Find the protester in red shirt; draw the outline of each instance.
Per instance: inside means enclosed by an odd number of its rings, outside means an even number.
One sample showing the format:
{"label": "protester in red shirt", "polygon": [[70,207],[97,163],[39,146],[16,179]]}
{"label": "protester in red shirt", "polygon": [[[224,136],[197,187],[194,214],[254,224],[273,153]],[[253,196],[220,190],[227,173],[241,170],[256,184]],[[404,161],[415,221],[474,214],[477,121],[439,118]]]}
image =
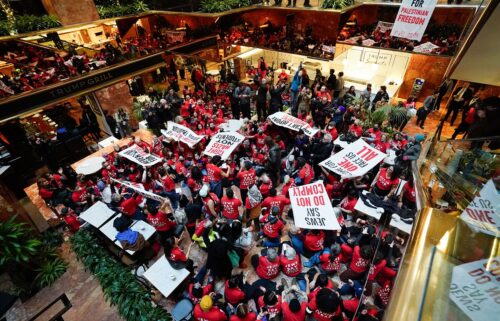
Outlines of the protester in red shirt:
{"label": "protester in red shirt", "polygon": [[226,195],[222,197],[221,201],[222,211],[222,215],[226,218],[232,220],[234,220],[239,219],[240,215],[239,207],[243,205],[240,199],[234,197],[234,193],[232,189],[231,188],[227,188],[225,193]]}
{"label": "protester in red shirt", "polygon": [[326,288],[322,288],[313,296],[309,302],[306,312],[314,317],[315,320],[320,321],[332,321],[336,317],[341,316],[341,311],[340,307],[341,299],[337,293],[330,289]]}
{"label": "protester in red shirt", "polygon": [[296,178],[295,177],[295,181],[298,186],[300,185],[304,185],[308,184],[313,180],[314,176],[314,172],[312,166],[307,163],[306,162],[304,158],[300,157],[297,160],[297,167],[299,168],[299,172]]}
{"label": "protester in red shirt", "polygon": [[137,194],[134,194],[127,199],[123,200],[120,204],[120,209],[122,213],[129,217],[136,219],[141,219],[143,218],[143,214],[139,206],[139,204],[141,204],[143,200],[142,196]]}
{"label": "protester in red shirt", "polygon": [[393,166],[390,166],[386,168],[381,168],[374,180],[375,184],[372,184],[372,191],[377,195],[381,197],[385,197],[385,196],[389,197],[393,196],[399,183],[398,173],[395,171]]}
{"label": "protester in red shirt", "polygon": [[284,184],[282,187],[282,195],[287,198],[289,198],[289,189],[296,186],[295,184],[295,180],[290,178],[290,176],[286,175],[284,179]]}
{"label": "protester in red shirt", "polygon": [[246,161],[242,170],[237,174],[237,178],[239,179],[240,183],[239,188],[240,186],[240,190],[242,201],[245,202],[247,197],[248,189],[251,186],[255,183],[255,177],[256,179],[255,171],[252,166],[251,162]]}
{"label": "protester in red shirt", "polygon": [[352,189],[353,190],[350,190],[347,196],[343,198],[339,205],[343,213],[349,214],[353,213],[354,209],[355,206],[358,200],[358,193],[356,190]]}
{"label": "protester in red shirt", "polygon": [[302,268],[300,260],[300,255],[296,253],[294,248],[284,243],[283,248],[283,253],[279,256],[281,269],[284,274],[290,277],[295,277],[302,272]]}
{"label": "protester in red shirt", "polygon": [[76,233],[79,229],[81,225],[81,224],[78,219],[78,218],[73,210],[67,207],[64,207],[61,211],[61,215],[72,233]]}
{"label": "protester in red shirt", "polygon": [[149,224],[153,226],[163,240],[168,238],[174,236],[174,232],[177,224],[172,214],[172,209],[166,201],[160,209],[152,203],[147,204],[145,207],[145,213],[147,216],[147,220]]}
{"label": "protester in red shirt", "polygon": [[271,188],[269,192],[269,196],[265,198],[262,204],[262,208],[266,208],[268,209],[266,213],[270,212],[270,209],[274,206],[278,206],[279,210],[278,216],[281,216],[286,206],[291,204],[289,199],[286,197],[282,195],[277,195],[277,192],[275,188]]}
{"label": "protester in red shirt", "polygon": [[304,237],[304,254],[307,258],[311,256],[317,252],[322,250],[325,237],[325,234],[323,230],[315,230],[317,229],[308,231]]}
{"label": "protester in red shirt", "polygon": [[245,304],[241,304],[241,303],[237,306],[236,311],[236,313],[230,316],[229,321],[256,321],[257,317],[256,313],[254,312],[249,311],[248,306]]}
{"label": "protester in red shirt", "polygon": [[257,274],[261,279],[271,280],[278,276],[280,269],[280,263],[275,249],[269,248],[259,256],[258,254],[253,255],[251,259],[252,266],[254,267]]}
{"label": "protester in red shirt", "polygon": [[360,279],[369,267],[371,259],[373,255],[373,250],[370,245],[368,245],[361,247],[356,245],[353,250],[352,260],[349,266],[348,270],[347,270],[340,274],[340,279],[344,282],[348,282],[349,279],[356,280]]}
{"label": "protester in red shirt", "polygon": [[332,137],[332,142],[336,140],[338,137],[338,133],[336,127],[336,125],[334,121],[331,121],[325,128],[325,129]]}
{"label": "protester in red shirt", "polygon": [[239,286],[239,280],[238,276],[235,275],[225,282],[225,286],[224,291],[225,301],[234,306],[244,301],[245,297],[245,293]]}
{"label": "protester in red shirt", "polygon": [[258,298],[258,306],[261,311],[264,309],[271,315],[278,315],[280,314],[282,310],[281,305],[281,296],[277,294],[273,291],[269,291],[265,290],[267,291],[263,295]]}
{"label": "protester in red shirt", "polygon": [[409,209],[415,209],[416,207],[416,193],[413,178],[414,177],[410,176],[407,182],[403,185],[403,189],[399,197],[399,200],[398,204],[401,208],[403,206]]}
{"label": "protester in red shirt", "polygon": [[227,317],[223,310],[218,307],[213,305],[213,298],[209,295],[205,295],[198,304],[194,307],[194,319],[197,321],[226,321]]}

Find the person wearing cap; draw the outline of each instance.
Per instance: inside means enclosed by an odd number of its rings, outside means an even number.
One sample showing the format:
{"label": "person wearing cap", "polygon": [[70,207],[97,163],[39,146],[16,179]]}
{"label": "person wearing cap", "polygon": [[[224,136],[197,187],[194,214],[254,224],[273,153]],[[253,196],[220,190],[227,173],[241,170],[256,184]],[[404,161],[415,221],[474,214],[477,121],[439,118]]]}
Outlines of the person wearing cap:
{"label": "person wearing cap", "polygon": [[278,276],[280,272],[280,262],[276,250],[272,248],[262,250],[261,255],[256,254],[251,257],[251,263],[259,277],[264,280],[271,280]]}
{"label": "person wearing cap", "polygon": [[218,307],[214,305],[212,295],[205,295],[195,307],[193,316],[196,321],[226,321],[227,317],[223,310]]}
{"label": "person wearing cap", "polygon": [[425,136],[422,134],[416,134],[412,143],[407,144],[407,148],[406,149],[401,156],[402,161],[416,161],[419,157],[421,150],[421,143],[425,140]]}
{"label": "person wearing cap", "polygon": [[226,193],[225,194],[220,201],[221,202],[222,212],[223,217],[224,217],[230,220],[234,220],[241,219],[241,213],[240,208],[242,205],[242,203],[240,199],[234,197],[234,193],[232,189],[230,187],[226,189]]}
{"label": "person wearing cap", "polygon": [[282,252],[279,258],[280,262],[281,269],[285,275],[291,277],[295,277],[301,273],[302,267],[301,269],[300,255],[296,252],[294,248],[289,245],[285,243],[282,248]]}
{"label": "person wearing cap", "polygon": [[219,216],[221,204],[219,199],[216,194],[209,191],[209,187],[207,185],[203,185],[199,192],[203,205],[203,212],[208,215],[215,218]]}
{"label": "person wearing cap", "polygon": [[267,215],[263,215],[260,221],[263,223],[262,232],[261,230],[260,235],[266,237],[268,240],[263,241],[262,245],[266,247],[276,247],[280,246],[281,242],[280,237],[281,237],[281,233],[285,226],[284,221],[279,217],[280,211],[279,206],[272,206],[271,213]]}

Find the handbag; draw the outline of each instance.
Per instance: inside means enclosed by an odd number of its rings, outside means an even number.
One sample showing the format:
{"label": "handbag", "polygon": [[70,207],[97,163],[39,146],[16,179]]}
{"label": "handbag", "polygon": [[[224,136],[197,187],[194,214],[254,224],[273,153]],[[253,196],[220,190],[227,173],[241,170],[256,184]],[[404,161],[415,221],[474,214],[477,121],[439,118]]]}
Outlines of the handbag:
{"label": "handbag", "polygon": [[236,251],[232,250],[231,249],[228,253],[229,258],[234,269],[235,268],[239,266],[239,262],[240,258]]}

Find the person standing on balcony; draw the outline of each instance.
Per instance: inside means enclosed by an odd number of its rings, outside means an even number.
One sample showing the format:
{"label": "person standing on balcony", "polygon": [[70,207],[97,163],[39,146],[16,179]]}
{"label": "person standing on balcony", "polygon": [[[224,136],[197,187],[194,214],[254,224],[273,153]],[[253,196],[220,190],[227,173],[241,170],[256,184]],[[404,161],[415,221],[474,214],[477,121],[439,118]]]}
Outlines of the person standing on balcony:
{"label": "person standing on balcony", "polygon": [[335,99],[341,96],[342,91],[344,87],[344,77],[343,79],[344,74],[343,72],[339,72],[338,77],[336,80],[336,82],[334,90],[334,96],[333,98]]}
{"label": "person standing on balcony", "polygon": [[435,93],[425,98],[423,105],[417,112],[417,118],[416,125],[420,127],[422,129],[424,129],[424,124],[426,119],[428,115],[431,111],[435,103],[435,101],[438,95],[438,92],[435,92]]}
{"label": "person standing on balcony", "polygon": [[451,114],[450,124],[452,127],[456,119],[460,110],[464,108],[464,107],[473,96],[473,90],[470,88],[468,82],[462,87],[457,88],[453,95],[452,99],[448,105],[448,109],[445,116],[444,115],[443,121],[447,121]]}

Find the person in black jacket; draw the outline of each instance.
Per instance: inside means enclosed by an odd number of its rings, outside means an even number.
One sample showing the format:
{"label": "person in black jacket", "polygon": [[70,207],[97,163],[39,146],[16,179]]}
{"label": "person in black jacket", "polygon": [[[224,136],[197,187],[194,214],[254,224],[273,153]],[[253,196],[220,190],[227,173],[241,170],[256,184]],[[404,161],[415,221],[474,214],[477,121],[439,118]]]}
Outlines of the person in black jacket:
{"label": "person in black jacket", "polygon": [[267,105],[267,94],[269,90],[268,87],[266,78],[263,78],[257,90],[256,99],[256,104],[257,116],[259,120],[264,120],[267,116]]}
{"label": "person in black jacket", "polygon": [[336,84],[336,78],[335,71],[334,69],[330,69],[330,74],[326,82],[326,85],[331,94],[335,88]]}
{"label": "person in black jacket", "polygon": [[286,85],[282,80],[275,85],[272,86],[269,92],[270,92],[271,99],[270,103],[269,114],[272,114],[279,111],[282,111],[282,104],[283,106],[281,94],[286,90]]}
{"label": "person in black jacket", "polygon": [[269,135],[265,139],[265,143],[269,149],[269,156],[267,160],[267,168],[269,176],[272,182],[273,186],[278,186],[279,182],[279,176],[281,164],[281,151],[279,147]]}
{"label": "person in black jacket", "polygon": [[326,133],[322,139],[312,144],[310,152],[311,161],[313,165],[316,178],[322,173],[320,166],[319,168],[319,164],[326,159],[331,155],[333,149],[332,138],[331,134]]}

